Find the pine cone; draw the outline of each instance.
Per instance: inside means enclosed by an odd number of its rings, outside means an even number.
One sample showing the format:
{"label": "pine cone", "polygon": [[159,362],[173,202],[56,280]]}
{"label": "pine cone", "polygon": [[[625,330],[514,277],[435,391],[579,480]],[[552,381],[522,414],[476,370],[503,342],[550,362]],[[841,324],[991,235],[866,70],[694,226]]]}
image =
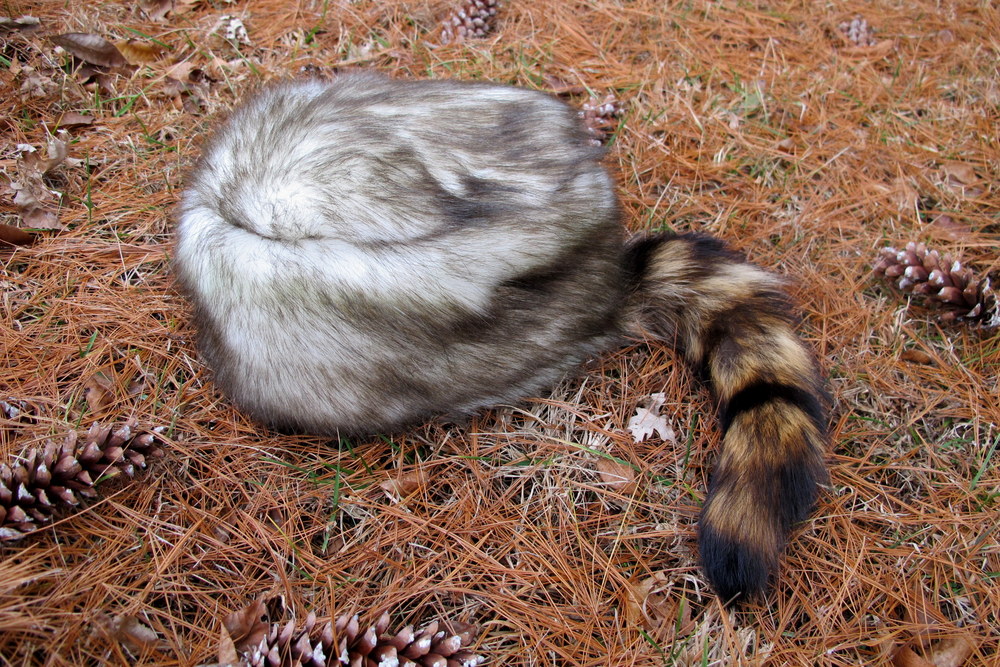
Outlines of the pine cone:
{"label": "pine cone", "polygon": [[13,398],[9,398],[6,401],[0,400],[0,416],[12,421],[19,421],[26,407],[24,402]]}
{"label": "pine cone", "polygon": [[474,638],[475,626],[458,622],[433,622],[417,632],[409,625],[393,635],[386,632],[391,618],[386,613],[372,626],[363,631],[356,616],[341,616],[334,622],[318,622],[316,615],[311,612],[301,625],[289,620],[283,626],[277,623],[264,624],[260,619],[268,614],[267,608],[273,605],[258,601],[249,607],[226,617],[225,625],[242,660],[239,664],[251,667],[280,667],[343,665],[355,667],[474,667],[483,663],[485,658],[462,649]]}
{"label": "pine cone", "polygon": [[496,17],[499,6],[498,0],[470,0],[443,23],[441,39],[442,43],[460,42],[470,38],[481,38],[486,36],[496,28]]}
{"label": "pine cone", "polygon": [[978,279],[972,271],[948,254],[942,256],[935,250],[928,250],[923,243],[909,242],[902,251],[889,247],[882,249],[873,270],[878,275],[895,282],[896,286],[904,292],[922,295],[951,309],[942,318],[945,322],[959,320],[976,322],[987,328],[1000,326],[1000,310],[996,293],[992,289],[989,277]]}
{"label": "pine cone", "polygon": [[121,474],[133,477],[137,469],[144,468],[147,457],[163,456],[154,431],[133,435],[134,423],[127,423],[116,430],[94,423],[82,443],[78,443],[78,434],[74,430],[68,433],[61,445],[48,440],[42,448],[33,448],[20,457],[20,461],[12,464],[0,463],[0,542],[16,541],[50,521],[58,511],[79,506],[82,499],[96,498],[95,484]]}
{"label": "pine cone", "polygon": [[617,127],[619,118],[623,110],[620,103],[613,94],[607,94],[602,102],[593,97],[582,105],[582,109],[579,113],[591,137],[591,143],[595,145],[602,145]]}
{"label": "pine cone", "polygon": [[842,22],[837,26],[844,38],[852,44],[859,47],[867,47],[874,46],[878,43],[874,36],[874,30],[863,17],[858,16],[849,22]]}
{"label": "pine cone", "polygon": [[[20,400],[13,397],[8,397],[4,400],[0,400],[0,420],[4,420],[0,424],[0,428],[9,431],[13,433],[19,426],[29,424],[34,422],[37,411],[37,407],[23,400]],[[0,430],[0,438],[2,438],[7,434]]]}

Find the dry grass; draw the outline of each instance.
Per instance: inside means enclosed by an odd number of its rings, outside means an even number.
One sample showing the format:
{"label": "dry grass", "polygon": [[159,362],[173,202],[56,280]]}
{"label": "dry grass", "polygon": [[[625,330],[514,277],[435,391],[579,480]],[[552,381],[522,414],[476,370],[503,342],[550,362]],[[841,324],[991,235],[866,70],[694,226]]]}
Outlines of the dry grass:
{"label": "dry grass", "polygon": [[[367,621],[388,609],[400,624],[445,616],[480,624],[479,651],[499,665],[902,665],[905,645],[944,664],[993,665],[1000,663],[1000,534],[996,531],[1000,488],[1000,335],[942,325],[869,278],[877,249],[915,239],[959,254],[981,273],[998,270],[1000,11],[989,1],[812,2],[507,1],[493,37],[434,49],[437,25],[452,9],[440,2],[373,0],[208,2],[184,0],[162,21],[151,21],[135,4],[12,1],[3,13],[39,16],[41,30],[2,34],[3,170],[16,173],[15,143],[42,146],[67,111],[95,115],[93,124],[71,128],[70,159],[49,173],[49,184],[66,192],[59,232],[43,232],[34,246],[0,249],[3,273],[1,400],[22,400],[26,417],[0,422],[0,453],[4,458],[97,420],[166,426],[168,454],[134,484],[109,487],[99,503],[0,553],[0,665],[196,664],[214,661],[223,616],[263,595],[283,594],[299,615],[360,612]],[[186,306],[173,288],[168,268],[172,204],[211,119],[264,79],[342,65],[375,67],[397,76],[485,78],[544,89],[581,87],[618,96],[626,110],[607,160],[618,173],[629,227],[708,230],[793,280],[805,315],[804,329],[828,372],[836,410],[831,487],[790,547],[773,595],[737,614],[723,611],[695,568],[694,523],[717,442],[711,404],[669,352],[638,346],[608,355],[550,397],[495,411],[461,426],[432,424],[404,436],[337,443],[265,433],[234,411],[212,386],[194,351]],[[160,59],[109,75],[110,91],[87,85],[46,37],[71,30],[164,45]],[[634,443],[624,427],[639,401],[660,390],[679,441]],[[108,619],[134,617],[157,633],[157,641],[131,648]],[[612,484],[597,469],[609,454],[636,467],[638,485]],[[875,46],[856,47],[837,28],[860,14],[875,28]],[[250,44],[233,45],[212,32],[221,14],[243,18]],[[950,637],[976,644],[967,660],[949,663],[935,653]],[[4,222],[15,223],[18,211],[3,197]]]}

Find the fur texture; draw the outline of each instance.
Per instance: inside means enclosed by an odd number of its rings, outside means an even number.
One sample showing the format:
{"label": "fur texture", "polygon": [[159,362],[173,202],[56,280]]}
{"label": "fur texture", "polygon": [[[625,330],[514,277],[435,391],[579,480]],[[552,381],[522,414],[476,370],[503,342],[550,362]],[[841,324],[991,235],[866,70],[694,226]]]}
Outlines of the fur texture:
{"label": "fur texture", "polygon": [[393,431],[435,415],[458,416],[542,392],[583,360],[602,351],[628,333],[640,333],[678,347],[711,382],[726,437],[699,526],[701,553],[707,575],[723,598],[734,599],[764,590],[793,524],[808,515],[824,472],[825,418],[820,378],[808,351],[795,335],[786,298],[776,277],[746,263],[709,237],[662,235],[624,240],[613,183],[571,108],[541,93],[501,86],[443,81],[396,81],[370,74],[349,74],[330,83],[308,80],[268,87],[236,110],[205,149],[180,203],[175,271],[194,305],[200,348],[220,387],[247,413],[274,427],[327,434]]}

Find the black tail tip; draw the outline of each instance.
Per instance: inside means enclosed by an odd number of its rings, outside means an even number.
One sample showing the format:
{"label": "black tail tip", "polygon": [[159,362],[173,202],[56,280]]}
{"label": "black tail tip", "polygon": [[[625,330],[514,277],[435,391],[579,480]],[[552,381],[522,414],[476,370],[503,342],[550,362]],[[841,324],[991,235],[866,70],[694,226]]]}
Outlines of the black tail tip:
{"label": "black tail tip", "polygon": [[719,533],[703,521],[699,531],[699,544],[701,563],[708,580],[719,597],[728,606],[734,606],[762,596],[768,590],[772,574],[776,571],[778,558],[776,553],[768,553],[769,550],[732,539]]}

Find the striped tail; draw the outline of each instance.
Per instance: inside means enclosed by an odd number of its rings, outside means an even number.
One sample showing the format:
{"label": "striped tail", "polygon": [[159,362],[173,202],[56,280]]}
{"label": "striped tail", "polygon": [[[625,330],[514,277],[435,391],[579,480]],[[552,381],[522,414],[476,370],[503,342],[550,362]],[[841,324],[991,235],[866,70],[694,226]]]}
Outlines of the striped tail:
{"label": "striped tail", "polygon": [[780,279],[727,250],[716,238],[692,234],[676,235],[664,234],[630,240],[625,257],[633,282],[629,319],[638,332],[674,345],[708,379],[717,402],[724,439],[700,518],[699,543],[702,565],[711,584],[723,600],[730,602],[753,596],[766,589],[794,524],[807,518],[815,502],[819,486],[826,478],[824,455],[827,443],[825,400],[821,379],[811,353],[794,332],[795,320]]}

